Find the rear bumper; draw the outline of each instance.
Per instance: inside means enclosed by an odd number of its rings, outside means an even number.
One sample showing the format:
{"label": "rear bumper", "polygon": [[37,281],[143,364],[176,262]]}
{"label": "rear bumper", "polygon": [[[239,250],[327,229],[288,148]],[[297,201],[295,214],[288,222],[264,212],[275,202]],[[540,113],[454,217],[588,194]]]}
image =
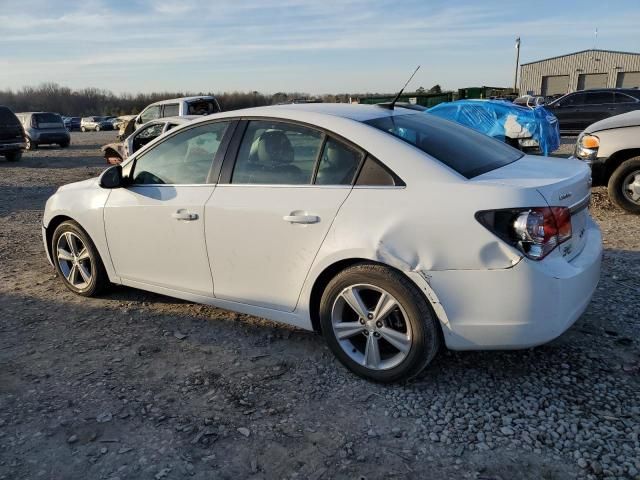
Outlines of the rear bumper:
{"label": "rear bumper", "polygon": [[31,140],[39,144],[60,143],[70,142],[70,135],[66,130],[65,132],[45,133],[41,133],[34,138]]}
{"label": "rear bumper", "polygon": [[589,218],[585,234],[587,238],[582,252],[570,261],[565,260],[558,249],[541,262],[524,259],[509,269],[429,272],[431,278],[430,284],[446,314],[448,321],[442,326],[447,347],[454,350],[496,349],[510,349],[527,348],[545,343],[561,335],[578,319],[587,308],[599,280],[602,251],[602,238],[598,226]]}
{"label": "rear bumper", "polygon": [[23,142],[14,142],[10,143],[0,143],[0,152],[14,151],[23,150],[26,148],[26,144]]}

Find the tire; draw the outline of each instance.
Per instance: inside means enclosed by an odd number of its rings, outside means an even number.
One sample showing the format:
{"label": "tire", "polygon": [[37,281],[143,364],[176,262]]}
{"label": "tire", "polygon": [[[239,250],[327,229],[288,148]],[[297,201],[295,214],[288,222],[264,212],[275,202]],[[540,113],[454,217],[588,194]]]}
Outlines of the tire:
{"label": "tire", "polygon": [[[50,246],[55,267],[58,274],[67,288],[78,295],[89,297],[96,296],[109,285],[108,277],[98,252],[87,233],[74,221],[65,221],[55,229]],[[64,260],[58,247],[62,249],[70,260]],[[74,262],[79,266],[75,268],[75,273],[70,272],[74,269]],[[69,247],[69,240],[73,246]],[[77,261],[71,260],[76,257]],[[86,277],[87,273],[90,277]]]}
{"label": "tire", "polygon": [[[332,279],[325,289],[320,303],[319,314],[323,335],[329,347],[337,358],[350,370],[361,377],[381,383],[388,383],[411,379],[417,375],[433,360],[442,343],[440,325],[428,302],[415,284],[399,272],[385,266],[369,263],[361,263],[343,270]],[[385,294],[387,299],[395,301],[395,305],[379,318],[375,316],[376,305]],[[347,300],[353,290],[364,305],[360,312],[368,316],[359,315]],[[387,337],[402,345],[403,351],[388,342]],[[343,339],[338,339],[336,331],[341,333]],[[379,353],[368,356],[367,351]],[[378,347],[369,349],[369,343]]]}
{"label": "tire", "polygon": [[70,142],[68,141],[66,142],[61,143],[58,145],[62,148],[68,148],[70,146]]}
{"label": "tire", "polygon": [[37,149],[37,144],[31,141],[32,140],[28,137],[26,137],[25,140],[25,145],[26,143],[25,149],[28,151],[32,151],[36,149]]}
{"label": "tire", "polygon": [[633,214],[640,214],[640,156],[624,161],[613,173],[608,182],[608,194],[613,203],[619,207]]}
{"label": "tire", "polygon": [[81,128],[81,132],[83,132],[83,133],[87,131],[85,127],[83,125]]}
{"label": "tire", "polygon": [[101,128],[100,126],[96,126],[95,129],[96,132],[98,132],[102,129]]}
{"label": "tire", "polygon": [[6,152],[5,157],[8,162],[16,162],[21,160],[22,158],[22,152],[20,151],[15,151],[13,152],[7,153]]}

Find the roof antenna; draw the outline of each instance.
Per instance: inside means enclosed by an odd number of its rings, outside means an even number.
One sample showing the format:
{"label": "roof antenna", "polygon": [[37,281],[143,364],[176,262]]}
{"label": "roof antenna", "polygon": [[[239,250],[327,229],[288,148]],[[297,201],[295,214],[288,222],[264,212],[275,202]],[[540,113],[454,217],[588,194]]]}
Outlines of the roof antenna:
{"label": "roof antenna", "polygon": [[387,108],[388,109],[393,110],[396,103],[399,99],[403,92],[406,87],[415,75],[421,66],[419,64],[413,73],[402,88],[397,94],[390,104],[380,104],[383,108]]}

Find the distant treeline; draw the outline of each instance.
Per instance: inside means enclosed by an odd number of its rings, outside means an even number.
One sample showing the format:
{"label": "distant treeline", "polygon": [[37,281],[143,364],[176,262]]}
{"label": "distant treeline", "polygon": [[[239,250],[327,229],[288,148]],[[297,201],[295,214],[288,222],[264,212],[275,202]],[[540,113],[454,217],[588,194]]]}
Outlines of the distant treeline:
{"label": "distant treeline", "polygon": [[[151,103],[165,99],[188,96],[207,95],[215,95],[223,110],[233,110],[243,108],[289,102],[295,99],[309,99],[309,95],[299,92],[264,94],[256,91],[250,92],[226,92],[222,93],[208,92],[163,92],[131,94],[115,94],[111,91],[94,88],[87,88],[76,90],[53,83],[45,83],[35,87],[24,87],[16,91],[8,90],[0,90],[0,105],[7,106],[15,112],[38,111],[47,111],[59,113],[68,116],[109,115],[115,116],[139,113],[142,109]],[[345,94],[339,95],[325,95],[314,99],[330,102],[348,102],[351,95]]]}

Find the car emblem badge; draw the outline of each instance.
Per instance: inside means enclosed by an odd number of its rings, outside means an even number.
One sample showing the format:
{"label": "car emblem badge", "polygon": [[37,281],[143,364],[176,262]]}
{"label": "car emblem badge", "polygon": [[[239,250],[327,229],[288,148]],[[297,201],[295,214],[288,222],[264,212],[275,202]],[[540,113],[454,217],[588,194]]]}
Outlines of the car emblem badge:
{"label": "car emblem badge", "polygon": [[559,195],[559,199],[560,201],[568,198],[572,196],[572,194],[571,192],[567,192]]}

